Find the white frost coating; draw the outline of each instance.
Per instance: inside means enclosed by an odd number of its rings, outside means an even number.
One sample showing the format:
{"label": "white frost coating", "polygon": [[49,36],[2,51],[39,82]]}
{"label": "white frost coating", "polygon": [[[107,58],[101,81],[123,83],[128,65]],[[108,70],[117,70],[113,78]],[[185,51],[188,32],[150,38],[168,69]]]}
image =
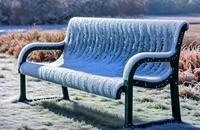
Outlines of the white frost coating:
{"label": "white frost coating", "polygon": [[[56,66],[58,65],[53,63],[51,64],[41,64],[35,63],[35,64],[28,62],[26,62],[22,64],[20,68],[20,72],[27,75],[56,83],[61,84],[64,86],[66,86],[86,91],[91,93],[95,93],[99,95],[101,95],[112,98],[116,98],[116,94],[118,90],[122,85],[123,87],[123,81],[122,77],[118,77],[106,76],[98,74],[94,74],[86,72],[87,70],[82,71],[74,66],[74,68],[64,67],[60,66]],[[96,71],[103,71],[103,67],[98,70],[98,66]],[[89,66],[92,67],[92,66],[93,65]]]}
{"label": "white frost coating", "polygon": [[[46,65],[26,62],[21,65],[20,70],[21,73],[29,75],[57,83],[100,95],[112,98],[116,98],[117,92],[123,85],[125,80],[127,79],[131,69],[137,60],[147,57],[154,57],[165,58],[174,54],[176,50],[175,48],[180,30],[187,23],[183,21],[167,20],[143,20],[127,19],[95,18],[72,18],[69,23],[67,28],[68,34],[68,38],[65,39],[66,44],[65,44],[63,56],[54,63]],[[171,68],[169,63],[148,63],[140,66],[137,70],[133,78],[143,81],[158,82],[166,79],[171,73]]]}
{"label": "white frost coating", "polygon": [[42,47],[55,47],[62,46],[66,43],[64,42],[59,42],[57,43],[32,43],[25,46],[21,51],[18,57],[18,64],[17,62],[18,68],[19,68],[22,61],[25,53],[31,49],[35,47],[41,48]]}

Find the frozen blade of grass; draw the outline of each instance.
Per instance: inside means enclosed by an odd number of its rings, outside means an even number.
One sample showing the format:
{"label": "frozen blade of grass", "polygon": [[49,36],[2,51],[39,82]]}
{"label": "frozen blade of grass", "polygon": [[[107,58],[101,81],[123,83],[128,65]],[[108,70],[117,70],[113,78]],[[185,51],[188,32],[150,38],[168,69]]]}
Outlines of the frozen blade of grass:
{"label": "frozen blade of grass", "polygon": [[149,102],[154,102],[154,100],[149,97],[141,97],[143,98],[138,98],[136,99],[137,101],[142,103]]}
{"label": "frozen blade of grass", "polygon": [[0,78],[4,78],[6,77],[2,74],[0,74]]}

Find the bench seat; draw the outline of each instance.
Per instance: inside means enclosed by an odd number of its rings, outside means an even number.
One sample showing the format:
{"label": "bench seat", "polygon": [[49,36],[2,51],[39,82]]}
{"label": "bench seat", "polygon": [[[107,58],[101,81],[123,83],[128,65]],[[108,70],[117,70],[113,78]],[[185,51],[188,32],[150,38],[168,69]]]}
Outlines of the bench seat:
{"label": "bench seat", "polygon": [[[74,61],[70,61],[67,64],[63,65],[63,63],[62,59],[60,59],[53,63],[48,64],[25,62],[21,65],[20,70],[21,73],[25,75],[30,75],[30,76],[49,81],[66,86],[85,91],[96,94],[98,95],[115,99],[119,99],[120,98],[121,90],[123,90],[124,82],[123,78],[122,76],[123,72],[119,71],[123,69],[112,69],[115,68],[120,68],[120,66],[115,64],[109,64],[89,63],[81,61],[80,63],[77,62],[81,60]],[[169,77],[171,73],[171,69],[170,64],[166,63],[150,63],[142,65],[138,68],[135,75],[134,74],[134,79],[136,80],[148,82],[158,82],[163,80]],[[165,66],[170,66],[168,67]]]}

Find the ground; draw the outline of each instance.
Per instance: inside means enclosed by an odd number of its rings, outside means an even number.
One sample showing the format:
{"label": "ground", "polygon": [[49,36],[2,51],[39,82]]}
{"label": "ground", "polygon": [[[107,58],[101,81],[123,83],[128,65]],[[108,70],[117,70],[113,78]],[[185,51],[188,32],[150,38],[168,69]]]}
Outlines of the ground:
{"label": "ground", "polygon": [[[50,129],[54,130],[79,129],[118,129],[122,128],[124,111],[124,95],[121,100],[113,100],[76,90],[72,89],[69,89],[70,97],[71,101],[60,100],[62,96],[61,89],[58,85],[33,78],[27,77],[27,94],[29,99],[41,99],[30,102],[23,103],[17,102],[19,94],[19,75],[17,71],[16,58],[0,53],[0,114],[1,112],[0,121],[0,129],[5,130],[12,130],[16,129],[21,130],[39,130]],[[157,90],[150,90],[134,87],[134,122],[140,122],[154,120],[169,117],[171,113],[170,102],[169,87],[167,86],[166,88]],[[200,114],[199,110],[200,106],[200,101],[197,101],[181,97],[181,109],[183,121],[189,123],[185,125],[172,124],[150,128],[147,130],[164,129],[162,130],[175,129],[180,130],[193,129],[195,130],[200,129]],[[41,98],[49,97],[51,99],[43,99]]]}

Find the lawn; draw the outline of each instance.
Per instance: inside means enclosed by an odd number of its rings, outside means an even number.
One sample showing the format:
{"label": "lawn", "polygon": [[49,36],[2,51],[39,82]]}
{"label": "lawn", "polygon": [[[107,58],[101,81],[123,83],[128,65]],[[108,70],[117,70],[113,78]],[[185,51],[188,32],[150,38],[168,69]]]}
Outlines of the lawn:
{"label": "lawn", "polygon": [[[30,130],[41,129],[89,129],[105,129],[110,130],[122,127],[123,123],[124,107],[124,94],[121,100],[113,100],[73,89],[69,89],[70,97],[71,101],[59,100],[62,96],[60,87],[52,83],[28,77],[27,87],[28,99],[42,99],[25,103],[21,103],[17,102],[19,94],[19,76],[17,72],[16,59],[13,57],[6,54],[0,54],[0,69],[2,73],[0,75],[0,98],[1,96],[0,105],[0,129],[14,129],[18,128],[20,130],[26,129]],[[134,87],[134,122],[141,122],[165,118],[171,116],[171,110],[169,86],[162,89],[151,90],[142,88]],[[183,120],[191,125],[169,125],[167,127],[161,126],[156,129],[164,127],[163,130],[174,128],[183,130],[187,128],[191,128],[191,126],[200,127],[200,112],[199,114],[200,101],[195,100],[184,97],[180,97],[182,118]],[[49,99],[43,99],[45,97],[49,97]]]}

